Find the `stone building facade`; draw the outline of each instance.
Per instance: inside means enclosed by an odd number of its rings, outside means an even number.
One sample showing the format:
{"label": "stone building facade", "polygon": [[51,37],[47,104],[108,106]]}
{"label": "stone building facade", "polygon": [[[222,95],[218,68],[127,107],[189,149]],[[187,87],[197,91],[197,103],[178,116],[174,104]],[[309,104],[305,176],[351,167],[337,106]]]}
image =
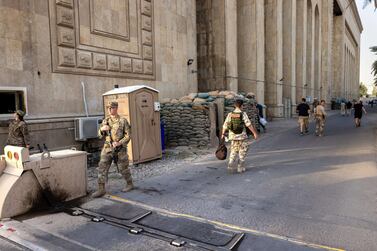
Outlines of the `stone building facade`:
{"label": "stone building facade", "polygon": [[234,91],[255,92],[258,102],[267,104],[269,114],[276,117],[290,116],[295,113],[294,106],[304,97],[324,99],[329,102],[331,99],[342,98],[350,99],[358,97],[360,49],[360,35],[363,29],[356,5],[354,1],[339,0],[204,0],[197,1],[197,6],[199,89],[204,91],[216,88],[226,88]]}
{"label": "stone building facade", "polygon": [[[140,84],[146,84],[160,91],[159,98],[183,96],[188,93],[197,91],[197,76],[190,71],[196,69],[196,0],[172,1],[130,0],[1,0],[0,8],[0,101],[3,108],[0,112],[0,146],[4,145],[8,130],[6,121],[11,118],[11,112],[15,106],[24,108],[27,112],[26,119],[30,127],[33,146],[44,143],[51,149],[55,149],[78,145],[74,136],[74,118],[86,116],[83,92],[84,85],[89,116],[103,116],[102,94],[114,88],[114,85],[125,86]],[[193,59],[193,65],[187,66],[188,59]]]}
{"label": "stone building facade", "polygon": [[[0,137],[0,145],[4,144],[7,133],[7,122],[15,108],[22,108],[27,112],[26,119],[30,127],[33,145],[44,143],[52,149],[78,145],[74,138],[73,119],[78,117],[103,115],[102,94],[117,85],[121,87],[137,84],[145,84],[160,90],[160,98],[176,98],[192,92],[229,89],[233,91],[254,92],[260,103],[265,103],[271,116],[283,117],[302,95],[327,99],[339,97],[352,98],[357,97],[358,87],[361,24],[356,5],[346,0],[124,0],[1,0],[0,5]],[[88,105],[85,110],[84,97]]]}

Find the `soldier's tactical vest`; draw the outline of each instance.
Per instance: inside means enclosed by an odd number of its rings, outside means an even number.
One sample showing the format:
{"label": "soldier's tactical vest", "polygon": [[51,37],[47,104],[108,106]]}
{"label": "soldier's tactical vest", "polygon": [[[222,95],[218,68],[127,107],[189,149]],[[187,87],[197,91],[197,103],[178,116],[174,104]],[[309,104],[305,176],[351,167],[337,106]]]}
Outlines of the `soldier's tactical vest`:
{"label": "soldier's tactical vest", "polygon": [[243,119],[243,113],[233,112],[230,114],[231,120],[228,124],[228,129],[234,133],[237,134],[241,134],[243,131],[245,127],[245,125]]}
{"label": "soldier's tactical vest", "polygon": [[109,142],[118,141],[122,138],[124,137],[124,133],[125,133],[123,129],[125,126],[126,121],[122,118],[119,118],[118,125],[115,124],[117,123],[112,122],[110,118],[106,118],[105,120],[106,122],[105,124],[109,126],[110,126],[111,130],[110,129],[109,134],[106,135],[106,141]]}

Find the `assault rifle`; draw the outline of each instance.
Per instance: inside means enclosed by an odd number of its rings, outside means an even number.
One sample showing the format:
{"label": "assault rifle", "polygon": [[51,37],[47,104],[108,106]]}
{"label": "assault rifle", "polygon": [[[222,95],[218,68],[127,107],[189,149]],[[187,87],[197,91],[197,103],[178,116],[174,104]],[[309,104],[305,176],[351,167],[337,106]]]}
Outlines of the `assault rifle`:
{"label": "assault rifle", "polygon": [[[120,147],[113,147],[113,141],[112,139],[111,130],[107,130],[109,131],[106,131],[106,135],[108,136],[110,141],[108,142],[110,145],[112,152],[112,160],[116,167],[117,172],[119,173],[118,160],[118,154],[120,150]],[[108,179],[108,173],[109,169],[107,169],[106,174],[106,183]],[[106,121],[105,125],[108,125],[108,122]]]}

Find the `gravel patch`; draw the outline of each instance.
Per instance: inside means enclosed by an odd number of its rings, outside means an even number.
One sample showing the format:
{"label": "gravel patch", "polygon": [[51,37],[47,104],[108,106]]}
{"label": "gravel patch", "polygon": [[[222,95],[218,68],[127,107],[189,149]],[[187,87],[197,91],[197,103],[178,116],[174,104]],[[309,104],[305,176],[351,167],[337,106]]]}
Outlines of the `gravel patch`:
{"label": "gravel patch", "polygon": [[[183,168],[189,164],[195,162],[200,162],[205,160],[214,156],[215,148],[201,148],[185,146],[179,146],[174,148],[170,148],[166,150],[161,159],[130,166],[133,179],[136,185],[140,181],[150,177],[163,175],[176,169]],[[124,186],[125,182],[122,176],[117,172],[116,168],[113,164],[110,168],[108,176],[108,181],[105,187],[112,187],[110,190]],[[89,192],[95,191],[97,187],[97,167],[88,168],[88,188]]]}

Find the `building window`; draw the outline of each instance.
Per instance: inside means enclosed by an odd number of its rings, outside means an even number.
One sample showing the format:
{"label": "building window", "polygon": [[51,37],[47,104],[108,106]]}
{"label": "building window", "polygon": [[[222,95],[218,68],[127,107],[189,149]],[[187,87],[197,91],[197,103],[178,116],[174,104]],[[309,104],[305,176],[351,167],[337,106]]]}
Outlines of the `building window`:
{"label": "building window", "polygon": [[17,110],[22,110],[27,113],[26,100],[26,88],[6,88],[2,87],[0,90],[0,115],[9,115],[13,113]]}

